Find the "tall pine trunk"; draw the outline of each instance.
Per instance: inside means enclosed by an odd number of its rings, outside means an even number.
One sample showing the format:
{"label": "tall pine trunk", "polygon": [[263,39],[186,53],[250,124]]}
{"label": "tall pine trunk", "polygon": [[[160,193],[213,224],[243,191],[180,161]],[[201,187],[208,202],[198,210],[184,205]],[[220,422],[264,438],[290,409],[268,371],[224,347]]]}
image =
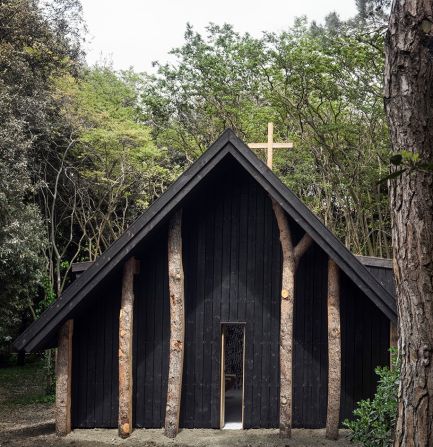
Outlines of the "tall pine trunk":
{"label": "tall pine trunk", "polygon": [[401,360],[401,381],[399,391],[398,416],[394,446],[433,446],[433,222],[433,174],[427,165],[433,162],[433,2],[429,0],[395,0],[392,7],[386,42],[385,81],[385,105],[390,127],[392,143],[394,152],[409,151],[420,157],[415,169],[406,171],[395,179],[390,181],[393,244],[399,320],[399,352]]}

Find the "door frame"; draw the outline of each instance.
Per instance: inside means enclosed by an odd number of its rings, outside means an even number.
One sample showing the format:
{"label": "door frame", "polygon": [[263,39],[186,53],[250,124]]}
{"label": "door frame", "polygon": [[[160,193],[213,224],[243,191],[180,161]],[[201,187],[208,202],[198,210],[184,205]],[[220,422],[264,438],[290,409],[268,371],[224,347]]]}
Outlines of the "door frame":
{"label": "door frame", "polygon": [[242,351],[242,405],[242,413],[241,420],[242,430],[244,427],[244,413],[245,403],[244,399],[245,387],[245,359],[246,327],[246,322],[221,321],[220,324],[220,341],[221,339],[220,362],[220,429],[223,429],[225,424],[225,376],[224,372],[225,368],[225,327],[231,325],[236,325],[241,326],[243,330]]}

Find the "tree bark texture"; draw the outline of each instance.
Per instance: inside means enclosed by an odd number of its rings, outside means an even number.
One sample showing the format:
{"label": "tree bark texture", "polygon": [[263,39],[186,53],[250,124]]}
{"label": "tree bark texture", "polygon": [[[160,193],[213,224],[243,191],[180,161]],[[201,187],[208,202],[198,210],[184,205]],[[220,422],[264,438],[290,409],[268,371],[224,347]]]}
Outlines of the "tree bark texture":
{"label": "tree bark texture", "polygon": [[168,384],[166,410],[165,425],[165,433],[167,437],[173,438],[177,435],[179,428],[179,420],[181,400],[183,370],[184,352],[185,319],[184,298],[184,276],[182,260],[182,212],[180,209],[172,218],[169,225],[168,244],[168,263],[169,285],[170,309],[170,344]]}
{"label": "tree bark texture", "polygon": [[138,262],[133,256],[125,263],[123,271],[122,288],[121,305],[119,317],[119,404],[118,427],[119,437],[126,438],[132,433],[132,406],[133,378],[132,369],[133,337],[133,318],[134,296],[134,276],[138,271]]}
{"label": "tree bark texture", "polygon": [[341,372],[341,337],[340,314],[340,273],[337,264],[331,259],[328,260],[328,293],[327,300],[328,322],[328,398],[327,407],[326,438],[334,440],[338,439],[338,431],[340,415]]}
{"label": "tree bark texture", "polygon": [[398,414],[394,446],[433,446],[433,244],[433,172],[426,164],[433,163],[433,2],[429,0],[399,0],[393,2],[385,48],[385,104],[394,152],[409,151],[420,158],[415,169],[408,170],[390,182],[393,250],[399,320],[399,353],[401,364],[401,378],[399,392]]}
{"label": "tree bark texture", "polygon": [[310,236],[305,234],[295,247],[293,246],[292,237],[287,217],[284,211],[278,203],[272,199],[272,203],[274,212],[278,226],[283,259],[282,264],[281,316],[280,319],[280,435],[284,437],[290,437],[292,424],[292,395],[293,373],[292,359],[293,357],[293,317],[295,290],[295,277],[296,269],[302,256],[312,244],[312,240]]}
{"label": "tree bark texture", "polygon": [[71,391],[72,369],[72,349],[73,327],[73,320],[67,320],[61,328],[59,332],[57,353],[56,362],[56,407],[55,411],[56,429],[57,436],[66,436],[71,430]]}

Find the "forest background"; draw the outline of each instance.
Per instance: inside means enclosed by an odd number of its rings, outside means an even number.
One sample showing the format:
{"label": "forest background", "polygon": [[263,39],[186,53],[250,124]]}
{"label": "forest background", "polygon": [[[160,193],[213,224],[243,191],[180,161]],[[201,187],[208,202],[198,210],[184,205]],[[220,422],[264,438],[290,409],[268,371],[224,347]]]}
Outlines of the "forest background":
{"label": "forest background", "polygon": [[356,0],[358,15],[344,22],[332,11],[321,25],[302,17],[283,33],[266,32],[259,38],[239,33],[229,25],[210,24],[202,35],[187,24],[183,46],[172,50],[176,62],[156,65],[155,74],[114,70],[109,62],[87,67],[82,49],[86,34],[79,0],[56,0],[42,4],[35,0],[0,0],[0,363],[8,357],[13,339],[53,301],[71,281],[71,263],[92,260],[105,250],[216,138],[225,128],[230,127],[245,141],[266,141],[267,122],[274,122],[277,141],[294,141],[294,149],[275,153],[274,170],[278,177],[302,199],[354,254],[391,257],[391,232],[387,184],[379,181],[389,174],[391,149],[383,104],[384,37],[389,4],[376,0]]}

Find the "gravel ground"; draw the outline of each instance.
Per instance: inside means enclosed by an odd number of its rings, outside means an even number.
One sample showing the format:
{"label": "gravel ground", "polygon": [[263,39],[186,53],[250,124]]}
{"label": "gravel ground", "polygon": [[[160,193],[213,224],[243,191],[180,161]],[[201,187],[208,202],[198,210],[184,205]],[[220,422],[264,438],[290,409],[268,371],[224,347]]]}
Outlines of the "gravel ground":
{"label": "gravel ground", "polygon": [[45,423],[0,432],[0,446],[17,447],[62,447],[66,446],[83,447],[129,446],[140,447],[255,447],[263,446],[290,447],[336,446],[345,447],[354,446],[347,439],[344,432],[338,441],[330,441],[325,439],[323,430],[294,430],[291,440],[279,438],[277,430],[242,430],[224,431],[218,430],[186,429],[181,431],[175,440],[170,440],[164,436],[162,430],[135,430],[129,439],[123,440],[117,436],[117,430],[108,429],[76,430],[64,438],[56,438],[54,431],[54,423]]}

